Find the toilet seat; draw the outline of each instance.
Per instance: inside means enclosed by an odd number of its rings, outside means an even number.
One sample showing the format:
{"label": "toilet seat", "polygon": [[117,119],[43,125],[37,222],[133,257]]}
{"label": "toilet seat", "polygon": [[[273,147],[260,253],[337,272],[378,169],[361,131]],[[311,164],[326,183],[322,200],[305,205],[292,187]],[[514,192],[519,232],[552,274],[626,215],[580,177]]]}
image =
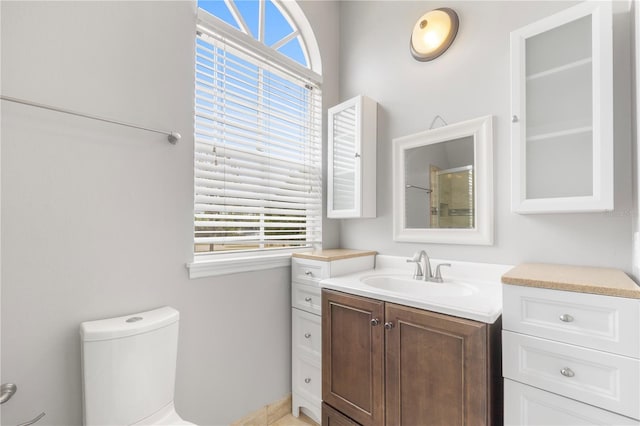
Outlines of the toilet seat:
{"label": "toilet seat", "polygon": [[133,424],[132,426],[198,426],[193,423],[183,420],[176,412],[173,401],[153,415]]}

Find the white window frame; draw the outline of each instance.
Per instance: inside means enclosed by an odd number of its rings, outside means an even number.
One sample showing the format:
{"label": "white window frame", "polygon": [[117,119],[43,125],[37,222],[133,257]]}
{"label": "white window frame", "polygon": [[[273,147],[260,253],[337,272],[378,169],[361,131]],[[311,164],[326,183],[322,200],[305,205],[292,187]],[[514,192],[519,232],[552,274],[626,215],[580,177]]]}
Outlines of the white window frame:
{"label": "white window frame", "polygon": [[[197,29],[211,36],[231,41],[235,44],[254,52],[267,59],[275,66],[285,69],[313,82],[318,86],[322,84],[320,55],[316,40],[310,25],[300,7],[293,1],[272,0],[283,12],[285,18],[293,20],[292,26],[298,30],[309,67],[307,68],[291,59],[273,50],[247,34],[242,32],[218,18],[208,13],[198,10]],[[199,255],[194,253],[193,258],[187,265],[190,279],[269,269],[290,266],[291,253],[309,251],[310,247],[290,247],[281,249],[233,251],[203,254]],[[321,142],[323,126],[321,122],[318,128]],[[320,248],[322,243],[316,243],[313,248]]]}

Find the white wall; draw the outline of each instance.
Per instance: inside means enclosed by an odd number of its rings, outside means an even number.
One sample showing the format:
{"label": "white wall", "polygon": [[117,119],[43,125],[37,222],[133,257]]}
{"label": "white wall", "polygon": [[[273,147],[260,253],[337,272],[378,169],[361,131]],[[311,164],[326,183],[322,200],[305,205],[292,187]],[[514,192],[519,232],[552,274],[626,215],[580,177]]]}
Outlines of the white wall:
{"label": "white wall", "polygon": [[640,119],[640,84],[640,6],[637,0],[631,1],[633,17],[632,33],[633,35],[632,44],[632,49],[634,57],[632,64],[633,73],[632,84],[633,89],[632,114],[634,118],[632,125],[633,169],[633,181],[635,185],[633,187],[633,237],[632,268],[637,283],[640,277],[640,210],[639,206],[640,198],[640,172],[638,166],[640,163],[640,150],[638,146],[638,122]]}
{"label": "white wall", "polygon": [[[569,6],[572,2],[543,1],[537,2],[514,2],[458,1],[449,3],[460,16],[460,31],[450,50],[432,62],[420,63],[411,58],[408,45],[411,28],[423,12],[446,5],[436,1],[349,1],[341,3],[340,97],[345,99],[358,94],[367,95],[379,102],[378,134],[378,215],[376,219],[341,221],[341,243],[344,247],[374,249],[382,253],[407,256],[417,249],[425,248],[430,255],[438,258],[512,264],[529,261],[615,267],[631,272],[632,204],[631,200],[630,27],[630,13],[614,15],[614,41],[615,211],[610,213],[548,215],[518,215],[510,212],[510,107],[509,32]],[[436,115],[441,115],[449,124],[489,114],[494,115],[494,142],[495,244],[490,247],[455,245],[394,243],[392,239],[391,176],[391,142],[393,138],[425,130]]]}
{"label": "white wall", "polygon": [[[188,280],[185,265],[192,253],[193,136],[192,131],[195,2],[1,2],[1,94],[153,127],[179,131],[184,137],[176,146],[168,144],[165,136],[2,102],[2,232],[2,382],[15,382],[19,389],[13,399],[3,406],[2,424],[18,424],[45,410],[46,416],[38,425],[81,425],[81,394],[79,322],[127,314],[170,304],[181,312],[176,405],[181,416],[200,425],[224,425],[290,393],[290,268],[285,268],[206,279]],[[310,2],[302,5],[317,33],[325,67],[325,105],[337,103],[337,34],[337,5],[332,2]],[[327,239],[337,241],[337,223],[327,223]]]}

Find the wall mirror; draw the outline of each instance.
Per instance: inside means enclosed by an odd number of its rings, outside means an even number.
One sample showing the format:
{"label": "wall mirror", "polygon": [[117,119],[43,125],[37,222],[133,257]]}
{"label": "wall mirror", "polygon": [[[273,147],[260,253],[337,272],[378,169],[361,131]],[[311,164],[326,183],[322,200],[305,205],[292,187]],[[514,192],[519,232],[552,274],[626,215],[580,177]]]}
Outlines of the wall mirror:
{"label": "wall mirror", "polygon": [[393,144],[393,216],[394,241],[489,245],[493,244],[493,208],[492,117],[486,116],[394,139]]}

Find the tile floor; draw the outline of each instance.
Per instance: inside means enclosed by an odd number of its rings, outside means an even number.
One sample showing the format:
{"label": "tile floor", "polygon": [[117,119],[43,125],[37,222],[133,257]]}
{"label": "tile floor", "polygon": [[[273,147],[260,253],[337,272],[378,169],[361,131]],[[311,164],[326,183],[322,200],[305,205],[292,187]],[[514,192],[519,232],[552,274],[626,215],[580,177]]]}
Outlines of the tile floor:
{"label": "tile floor", "polygon": [[290,413],[285,416],[270,425],[271,426],[319,426],[313,420],[303,414],[300,414],[299,419],[295,417]]}
{"label": "tile floor", "polygon": [[259,409],[247,415],[241,419],[231,424],[231,426],[320,426],[309,417],[301,413],[299,418],[292,416],[292,408],[291,393],[282,399],[273,403],[266,405]]}

